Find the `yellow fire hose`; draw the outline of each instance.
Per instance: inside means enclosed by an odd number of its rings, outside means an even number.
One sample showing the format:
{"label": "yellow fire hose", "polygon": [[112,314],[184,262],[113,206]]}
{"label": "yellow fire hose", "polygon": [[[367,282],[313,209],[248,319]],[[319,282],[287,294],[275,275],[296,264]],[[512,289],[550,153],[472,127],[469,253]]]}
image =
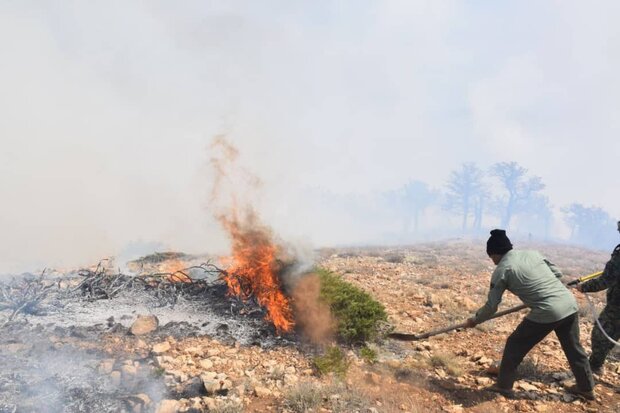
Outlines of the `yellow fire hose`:
{"label": "yellow fire hose", "polygon": [[[589,297],[587,293],[584,294],[590,310],[592,319],[595,324],[608,341],[617,346],[619,346],[620,342],[617,341],[610,337],[603,327],[596,313],[596,310],[594,304]],[[601,276],[604,272],[598,272],[580,278],[572,281],[566,285],[572,286]]]}
{"label": "yellow fire hose", "polygon": [[569,286],[571,286],[579,284],[598,277],[602,275],[604,271],[600,271],[600,272],[593,273],[586,276],[581,277],[566,284]]}

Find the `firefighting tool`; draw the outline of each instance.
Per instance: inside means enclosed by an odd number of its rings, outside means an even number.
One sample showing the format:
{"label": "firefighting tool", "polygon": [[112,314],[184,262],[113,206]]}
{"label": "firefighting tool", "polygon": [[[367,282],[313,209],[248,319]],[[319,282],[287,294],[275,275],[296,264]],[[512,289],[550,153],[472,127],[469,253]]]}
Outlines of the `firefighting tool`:
{"label": "firefighting tool", "polygon": [[[403,341],[415,341],[425,339],[429,337],[445,333],[454,330],[467,327],[467,322],[457,324],[439,329],[433,330],[429,332],[417,335],[415,334],[402,333],[396,332],[391,333],[386,337],[393,339]],[[528,307],[525,305],[520,305],[496,313],[487,320],[494,319],[512,313],[519,311]]]}

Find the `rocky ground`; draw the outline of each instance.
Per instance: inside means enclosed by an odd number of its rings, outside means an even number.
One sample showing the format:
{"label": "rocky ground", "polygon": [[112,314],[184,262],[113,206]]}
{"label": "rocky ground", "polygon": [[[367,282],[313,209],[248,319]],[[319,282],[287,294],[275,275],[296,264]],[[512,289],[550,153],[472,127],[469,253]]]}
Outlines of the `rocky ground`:
{"label": "rocky ground", "polygon": [[[41,310],[19,315],[5,325],[3,321],[12,313],[8,310],[0,311],[0,412],[269,412],[502,412],[521,411],[543,412],[620,411],[618,359],[612,357],[603,376],[598,379],[596,402],[584,402],[563,389],[571,383],[571,375],[556,337],[550,336],[533,350],[522,366],[516,399],[510,400],[483,389],[491,383],[505,340],[525,312],[510,315],[467,330],[454,332],[411,343],[388,340],[372,345],[378,356],[376,362],[366,361],[355,348],[346,351],[351,364],[346,378],[320,377],[312,367],[312,359],[320,350],[293,334],[278,337],[255,306],[241,304],[226,296],[223,286],[214,281],[198,298],[190,296],[164,305],[150,294],[122,294],[106,300],[89,300],[66,294],[80,279],[74,274],[58,274],[52,281],[61,288],[42,303]],[[318,264],[343,276],[347,280],[363,288],[386,306],[390,321],[398,331],[418,333],[464,320],[484,302],[493,265],[484,252],[483,243],[460,240],[398,248],[321,250]],[[544,253],[571,278],[601,270],[609,255],[566,246],[530,245]],[[577,295],[582,306],[582,342],[589,352],[589,333],[592,327],[582,295]],[[519,302],[507,292],[502,308],[515,305]],[[595,295],[599,308],[605,296]]]}
{"label": "rocky ground", "polygon": [[[402,371],[424,377],[406,390],[417,402],[418,411],[461,411],[484,412],[511,411],[620,411],[620,395],[615,392],[620,386],[620,365],[617,358],[611,357],[603,377],[598,378],[597,401],[586,403],[565,392],[563,388],[574,383],[559,343],[554,335],[550,335],[531,352],[522,365],[520,379],[516,384],[517,400],[509,400],[482,390],[493,382],[505,340],[524,316],[522,311],[480,325],[476,328],[432,337],[424,342],[404,343],[386,343],[380,347],[380,364],[396,369],[395,378]],[[483,242],[454,241],[393,249],[368,249],[328,252],[320,265],[343,275],[345,279],[365,289],[385,305],[391,322],[397,331],[418,333],[463,321],[485,302],[490,276],[494,266],[485,253]],[[588,251],[569,246],[532,244],[521,247],[539,250],[564,271],[567,280],[601,270],[610,256],[606,253]],[[589,309],[582,294],[576,293],[580,305],[582,343],[588,352],[592,324]],[[500,309],[519,305],[518,299],[507,292]],[[604,301],[604,293],[592,295],[600,310]]]}

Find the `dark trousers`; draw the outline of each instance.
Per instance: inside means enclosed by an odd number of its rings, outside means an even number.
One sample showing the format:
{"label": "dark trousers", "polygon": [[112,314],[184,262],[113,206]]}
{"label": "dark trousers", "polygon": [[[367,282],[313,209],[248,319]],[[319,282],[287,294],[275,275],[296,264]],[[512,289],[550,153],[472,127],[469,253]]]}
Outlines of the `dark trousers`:
{"label": "dark trousers", "polygon": [[[599,369],[603,366],[609,352],[614,347],[614,343],[610,342],[599,329],[600,328],[594,324],[591,337],[592,351],[590,358],[591,369]],[[599,316],[599,320],[603,328],[610,337],[617,341],[620,337],[620,309],[617,305],[611,306],[608,304],[604,309]]]}
{"label": "dark trousers", "polygon": [[543,324],[524,319],[512,334],[508,338],[505,346],[500,368],[498,380],[498,386],[507,389],[512,389],[516,377],[517,367],[529,351],[553,330],[557,336],[575,377],[578,388],[583,391],[591,391],[594,386],[590,365],[585,352],[579,341],[579,326],[577,313],[556,322]]}

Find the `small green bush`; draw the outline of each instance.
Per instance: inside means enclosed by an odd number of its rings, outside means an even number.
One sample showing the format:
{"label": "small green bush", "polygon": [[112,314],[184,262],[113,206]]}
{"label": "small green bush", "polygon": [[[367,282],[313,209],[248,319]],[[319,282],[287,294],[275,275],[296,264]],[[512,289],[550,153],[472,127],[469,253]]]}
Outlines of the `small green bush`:
{"label": "small green bush", "polygon": [[387,321],[387,317],[384,306],[361,289],[343,280],[338,276],[328,271],[320,270],[318,272],[321,282],[320,298],[329,304],[331,311],[337,322],[337,334],[339,339],[348,344],[362,343],[373,339],[377,337],[380,324]]}
{"label": "small green bush", "polygon": [[166,370],[164,368],[160,367],[157,367],[152,370],[152,375],[155,377],[159,377],[163,376]]}
{"label": "small green bush", "polygon": [[402,263],[405,261],[405,256],[401,254],[390,254],[386,256],[385,255],[384,259],[386,262],[391,263],[401,264]]}
{"label": "small green bush", "polygon": [[341,377],[345,376],[349,366],[349,362],[344,353],[338,346],[333,346],[328,348],[325,354],[321,356],[316,356],[313,360],[313,364],[319,375],[325,375],[329,373],[333,373],[337,376]]}
{"label": "small green bush", "polygon": [[359,354],[360,352],[360,357],[366,362],[370,364],[376,363],[377,359],[377,352],[374,350],[366,346],[365,346],[360,349]]}

